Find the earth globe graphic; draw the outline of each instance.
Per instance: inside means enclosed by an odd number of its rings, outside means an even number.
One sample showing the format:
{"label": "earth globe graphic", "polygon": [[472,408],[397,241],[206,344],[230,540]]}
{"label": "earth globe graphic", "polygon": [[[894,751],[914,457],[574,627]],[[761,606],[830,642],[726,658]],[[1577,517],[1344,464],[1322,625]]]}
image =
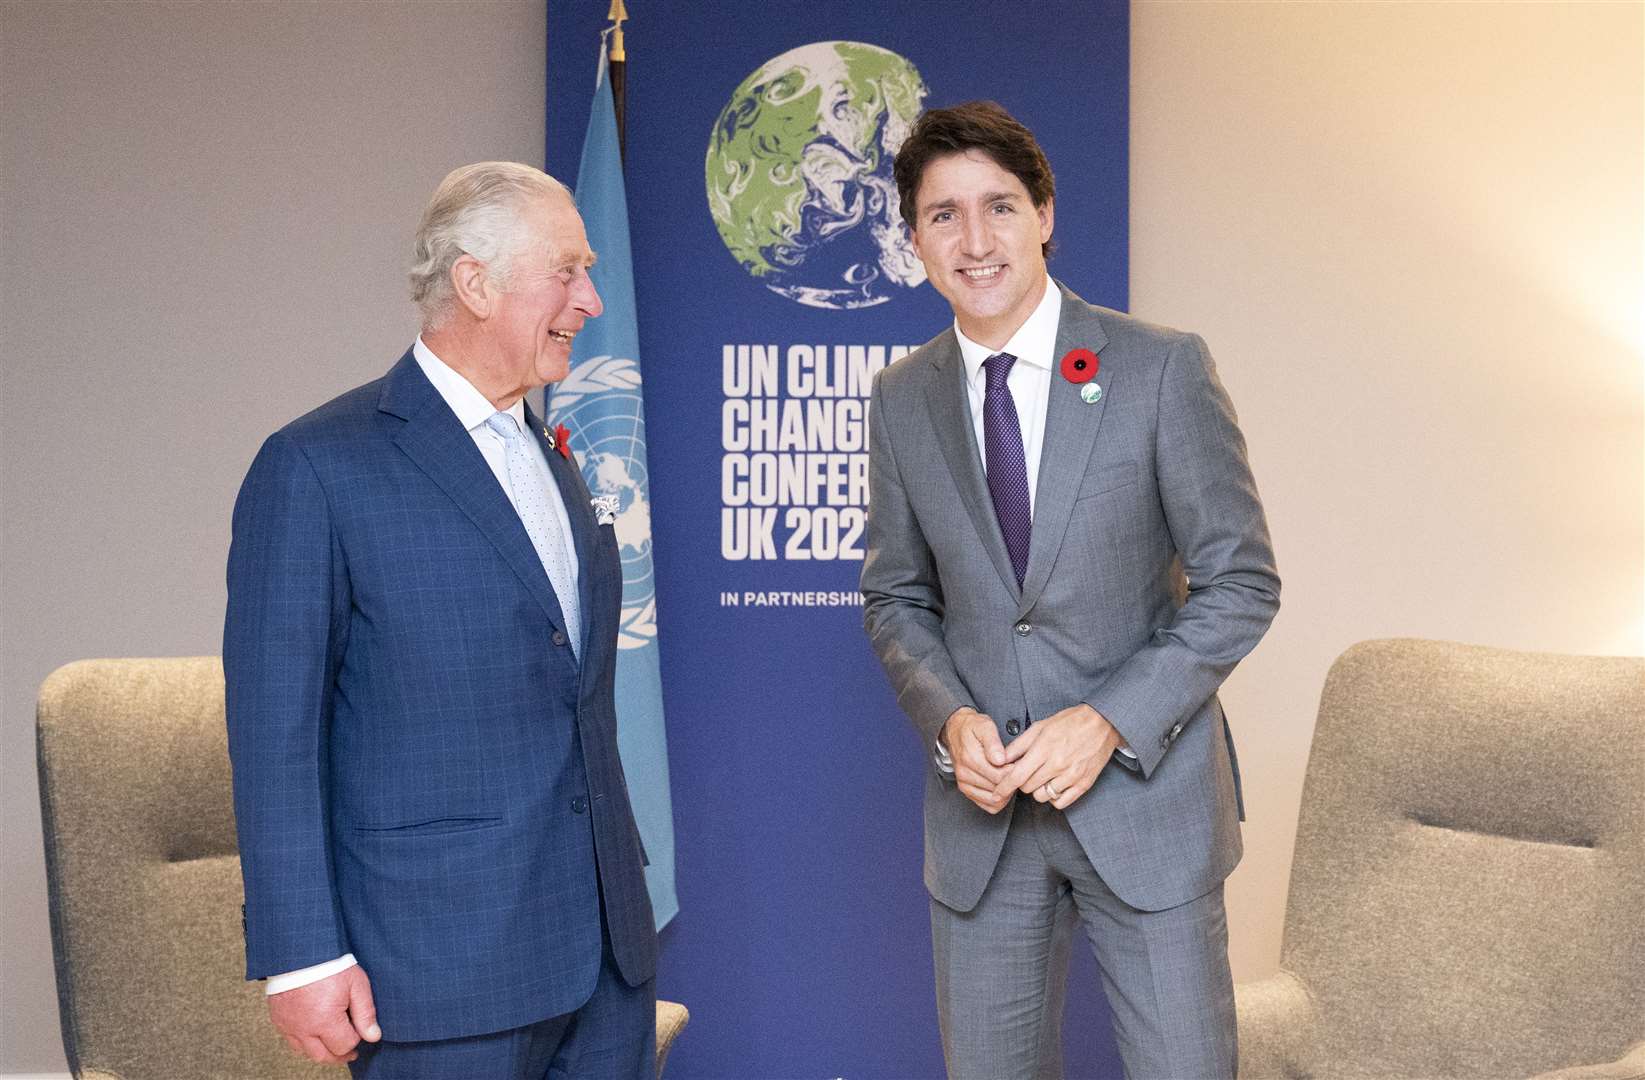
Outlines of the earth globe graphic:
{"label": "earth globe graphic", "polygon": [[706,156],[705,175],[708,204],[720,236],[734,258],[754,278],[778,294],[807,305],[829,310],[875,306],[923,283],[926,277],[902,220],[892,170],[894,155],[907,136],[928,91],[916,67],[902,56],[874,45],[847,40],[804,44],[771,59],[741,82],[716,120]]}

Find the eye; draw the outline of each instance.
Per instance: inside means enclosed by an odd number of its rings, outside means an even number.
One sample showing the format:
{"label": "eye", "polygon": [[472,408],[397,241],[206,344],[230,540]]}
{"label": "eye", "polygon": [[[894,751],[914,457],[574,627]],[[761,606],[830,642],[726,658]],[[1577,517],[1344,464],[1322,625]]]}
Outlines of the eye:
{"label": "eye", "polygon": [[934,224],[940,224],[945,223],[953,219],[954,215],[952,211],[944,210],[933,214],[930,221]]}
{"label": "eye", "polygon": [[1015,208],[1012,204],[1005,202],[1000,202],[992,205],[990,209],[997,214],[1005,214],[1014,213]]}

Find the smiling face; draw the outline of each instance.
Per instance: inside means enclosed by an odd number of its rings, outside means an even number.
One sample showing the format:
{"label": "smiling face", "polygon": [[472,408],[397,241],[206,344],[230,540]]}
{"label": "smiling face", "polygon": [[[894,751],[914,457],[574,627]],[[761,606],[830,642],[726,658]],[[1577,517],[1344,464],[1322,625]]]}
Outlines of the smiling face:
{"label": "smiling face", "polygon": [[572,340],[587,319],[598,316],[604,308],[588,273],[594,261],[579,214],[569,198],[558,194],[536,201],[520,215],[530,238],[514,258],[507,288],[495,288],[495,305],[486,322],[491,341],[493,388],[516,399],[531,390],[565,378],[569,372]]}
{"label": "smiling face", "polygon": [[982,150],[972,149],[932,159],[925,167],[916,192],[913,243],[932,285],[949,301],[962,333],[993,350],[1002,347],[1033,311],[1043,295],[1046,273],[1042,245],[1051,237],[1054,218],[1052,200],[1036,208],[1024,183]]}

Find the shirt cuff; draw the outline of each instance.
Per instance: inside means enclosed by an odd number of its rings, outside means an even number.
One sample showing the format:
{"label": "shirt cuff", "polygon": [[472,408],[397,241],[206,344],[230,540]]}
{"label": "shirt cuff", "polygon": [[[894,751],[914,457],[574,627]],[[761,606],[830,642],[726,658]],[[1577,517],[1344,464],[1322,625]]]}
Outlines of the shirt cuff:
{"label": "shirt cuff", "polygon": [[265,995],[270,996],[297,988],[320,980],[357,965],[355,957],[350,953],[329,961],[297,970],[268,977],[265,981]]}
{"label": "shirt cuff", "polygon": [[1121,746],[1117,748],[1116,752],[1124,756],[1133,760],[1137,760],[1137,756],[1133,750],[1128,746]]}
{"label": "shirt cuff", "polygon": [[946,776],[953,776],[956,772],[951,754],[939,735],[934,744],[933,759],[938,772]]}

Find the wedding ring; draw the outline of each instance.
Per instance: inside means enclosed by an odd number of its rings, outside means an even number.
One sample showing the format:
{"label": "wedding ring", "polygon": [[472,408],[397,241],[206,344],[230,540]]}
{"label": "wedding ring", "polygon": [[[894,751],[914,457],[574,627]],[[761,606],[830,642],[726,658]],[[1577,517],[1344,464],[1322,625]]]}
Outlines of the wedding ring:
{"label": "wedding ring", "polygon": [[1050,799],[1054,801],[1059,798],[1061,793],[1048,781],[1043,785],[1045,790],[1049,794]]}

